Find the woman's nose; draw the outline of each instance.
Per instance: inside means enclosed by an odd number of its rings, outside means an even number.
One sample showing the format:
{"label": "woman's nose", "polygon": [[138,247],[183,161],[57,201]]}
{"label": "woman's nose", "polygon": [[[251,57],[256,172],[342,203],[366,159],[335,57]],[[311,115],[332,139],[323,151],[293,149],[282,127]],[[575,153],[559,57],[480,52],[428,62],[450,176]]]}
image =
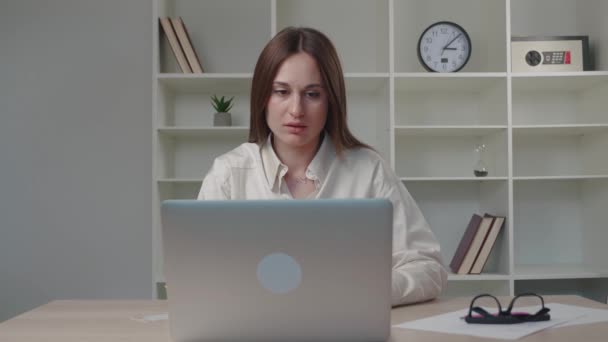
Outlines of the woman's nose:
{"label": "woman's nose", "polygon": [[293,117],[298,117],[303,115],[303,107],[301,101],[301,96],[297,95],[294,94],[291,99],[290,101],[289,112]]}

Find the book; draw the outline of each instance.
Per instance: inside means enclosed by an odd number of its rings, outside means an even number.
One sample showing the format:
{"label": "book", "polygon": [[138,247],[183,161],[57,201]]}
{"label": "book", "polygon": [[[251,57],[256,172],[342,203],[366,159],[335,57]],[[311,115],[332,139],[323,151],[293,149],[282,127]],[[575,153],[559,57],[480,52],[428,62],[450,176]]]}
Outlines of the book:
{"label": "book", "polygon": [[463,235],[452,259],[450,263],[450,268],[454,273],[458,273],[458,272],[470,246],[475,236],[480,224],[482,220],[482,217],[476,214],[473,214]]}
{"label": "book", "polygon": [[198,56],[193,46],[188,32],[181,16],[176,18],[171,18],[171,21],[175,30],[175,32],[181,45],[191,68],[194,73],[202,73],[204,72]]}
{"label": "book", "polygon": [[176,35],[170,20],[168,17],[160,17],[159,19],[161,26],[170,45],[174,55],[177,61],[179,66],[183,73],[192,73],[192,69],[191,69],[185,56],[181,46]]}
{"label": "book", "polygon": [[461,264],[460,267],[456,273],[459,274],[469,274],[474,263],[479,253],[488,233],[494,219],[492,216],[487,216],[482,218],[477,230]]}
{"label": "book", "polygon": [[[470,274],[480,274],[487,261],[492,249],[503,226],[505,221],[505,217],[501,216],[495,216],[490,229],[477,258],[474,263],[471,269]],[[483,216],[488,216],[492,217],[492,215],[487,214]]]}

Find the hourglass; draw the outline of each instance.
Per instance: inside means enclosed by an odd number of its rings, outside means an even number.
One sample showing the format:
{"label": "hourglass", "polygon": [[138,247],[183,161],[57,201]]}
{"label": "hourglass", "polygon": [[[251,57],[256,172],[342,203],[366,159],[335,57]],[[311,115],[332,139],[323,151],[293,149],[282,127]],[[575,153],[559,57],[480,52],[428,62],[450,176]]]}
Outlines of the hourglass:
{"label": "hourglass", "polygon": [[475,145],[475,162],[473,172],[474,170],[474,175],[477,177],[484,177],[488,175],[488,170],[484,160],[486,149],[486,145],[482,143],[480,143]]}

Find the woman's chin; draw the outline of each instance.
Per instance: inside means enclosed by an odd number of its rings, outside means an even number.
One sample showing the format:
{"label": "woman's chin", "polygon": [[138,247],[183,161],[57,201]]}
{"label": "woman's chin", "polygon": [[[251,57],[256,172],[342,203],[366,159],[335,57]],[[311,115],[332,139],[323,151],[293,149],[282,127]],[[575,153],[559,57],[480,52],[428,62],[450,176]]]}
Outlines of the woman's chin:
{"label": "woman's chin", "polygon": [[305,147],[309,145],[316,145],[315,139],[307,135],[287,133],[280,135],[279,140],[285,145],[294,148],[300,148]]}

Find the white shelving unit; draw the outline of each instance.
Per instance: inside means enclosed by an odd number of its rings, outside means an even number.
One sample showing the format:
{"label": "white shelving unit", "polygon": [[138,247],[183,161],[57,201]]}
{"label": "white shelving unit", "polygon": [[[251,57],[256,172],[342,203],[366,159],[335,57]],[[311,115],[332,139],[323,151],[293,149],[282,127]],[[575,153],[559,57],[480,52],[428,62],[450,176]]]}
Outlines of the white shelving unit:
{"label": "white shelving unit", "polygon": [[[608,2],[586,0],[231,0],[157,0],[153,22],[155,35],[154,58],[154,249],[155,281],[163,282],[159,205],[163,199],[196,197],[202,180],[214,158],[248,140],[249,97],[253,68],[263,45],[285,26],[311,26],[322,30],[335,42],[345,70],[350,126],[356,135],[385,155],[419,204],[441,244],[445,263],[450,261],[472,213],[490,213],[507,216],[507,221],[482,275],[450,275],[446,296],[470,296],[484,291],[503,296],[530,290],[542,293],[575,293],[603,301],[608,294],[608,225],[604,215],[608,205],[608,38]],[[595,71],[560,73],[511,73],[509,40],[512,35],[589,35]],[[465,28],[472,39],[472,56],[461,72],[451,74],[427,73],[417,60],[416,47],[419,36],[433,21],[452,20]],[[182,16],[206,73],[191,75],[180,73],[168,45],[159,33],[158,16]],[[212,94],[235,96],[236,102],[232,112],[234,128],[212,127],[213,111],[208,99]],[[490,175],[479,179],[473,175],[474,145],[482,142],[487,146],[485,157]]]}

